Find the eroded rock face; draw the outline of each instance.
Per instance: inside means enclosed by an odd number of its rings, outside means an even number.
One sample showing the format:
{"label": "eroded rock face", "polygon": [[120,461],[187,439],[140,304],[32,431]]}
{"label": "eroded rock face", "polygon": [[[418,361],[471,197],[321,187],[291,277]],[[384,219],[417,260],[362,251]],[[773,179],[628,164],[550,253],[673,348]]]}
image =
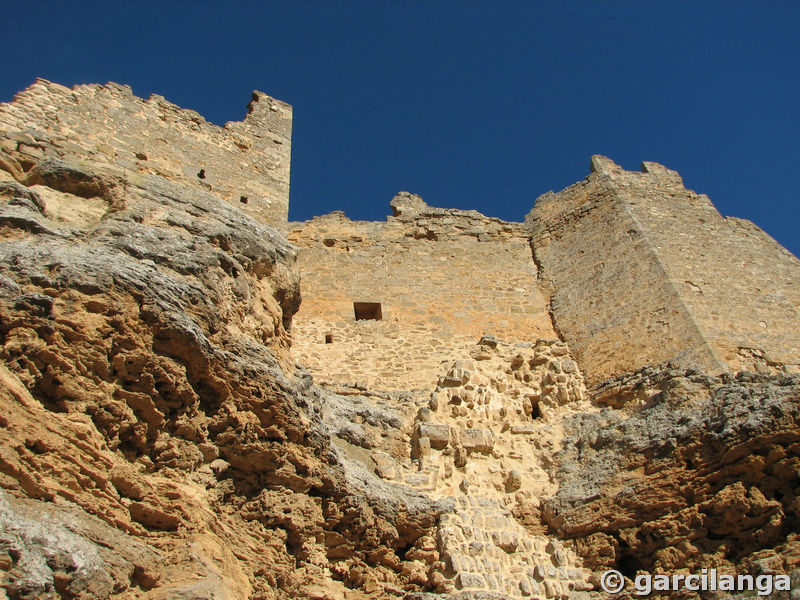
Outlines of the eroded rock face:
{"label": "eroded rock face", "polygon": [[800,577],[800,542],[798,538],[800,479],[800,377],[742,373],[737,376],[711,377],[698,372],[664,367],[609,380],[593,390],[597,403],[606,407],[597,413],[573,415],[565,426],[573,430],[556,457],[560,488],[543,506],[544,520],[562,537],[573,540],[586,565],[594,569],[617,568],[630,577],[640,572],[699,572],[703,568],[715,568],[728,572],[791,574],[795,581]]}
{"label": "eroded rock face", "polygon": [[[0,212],[0,304],[2,436],[0,560],[7,574],[3,583],[9,598],[226,598],[339,597],[350,585],[353,597],[398,581],[396,549],[409,544],[433,526],[437,509],[425,498],[409,503],[388,485],[381,496],[375,495],[371,472],[355,475],[332,444],[320,416],[321,396],[290,358],[288,328],[300,301],[294,251],[283,235],[205,191],[115,167],[76,160],[43,159],[17,181],[3,184]],[[331,551],[345,543],[346,554]]]}

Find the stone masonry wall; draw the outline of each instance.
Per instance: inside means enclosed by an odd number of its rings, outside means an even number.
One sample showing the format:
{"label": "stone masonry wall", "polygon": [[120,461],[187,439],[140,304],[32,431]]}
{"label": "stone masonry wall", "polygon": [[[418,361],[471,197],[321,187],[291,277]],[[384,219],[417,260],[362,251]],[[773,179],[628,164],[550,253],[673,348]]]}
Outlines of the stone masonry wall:
{"label": "stone masonry wall", "polygon": [[155,94],[145,101],[133,95],[130,87],[112,83],[105,85],[79,85],[71,89],[39,78],[33,85],[16,95],[13,102],[0,104],[0,137],[4,137],[2,149],[6,162],[10,156],[16,167],[26,170],[43,157],[88,159],[94,162],[115,164],[141,173],[159,175],[180,183],[196,185],[229,201],[263,222],[282,228],[286,227],[288,215],[292,114],[290,105],[254,91],[245,120],[220,127],[208,122],[195,111],[180,108]]}
{"label": "stone masonry wall", "polygon": [[643,163],[645,173],[617,176],[620,191],[643,234],[648,238],[672,285],[677,290],[715,355],[731,369],[757,371],[794,370],[800,361],[800,261],[754,224],[742,219],[722,217],[707,197],[685,189],[679,174],[654,163]]}
{"label": "stone masonry wall", "polygon": [[[299,361],[308,366],[319,382],[363,383],[373,389],[393,390],[426,389],[436,382],[442,363],[464,356],[483,334],[492,334],[507,340],[535,342],[537,338],[556,339],[548,314],[548,301],[537,285],[537,273],[523,225],[486,217],[474,211],[447,210],[428,207],[418,196],[402,193],[391,202],[395,213],[385,222],[353,222],[338,213],[291,225],[290,240],[300,248],[299,257],[303,303],[292,324],[294,349]],[[381,303],[382,320],[355,320],[353,302]]]}
{"label": "stone masonry wall", "polygon": [[548,534],[539,519],[542,501],[559,489],[551,474],[550,453],[561,444],[566,433],[561,424],[572,414],[594,410],[588,400],[582,375],[564,342],[540,339],[534,343],[508,344],[486,336],[470,349],[468,359],[458,360],[443,371],[427,403],[419,407],[411,426],[410,451],[397,458],[382,450],[374,450],[371,455],[378,477],[407,484],[452,507],[438,519],[436,536],[437,557],[420,548],[406,554],[406,558],[420,562],[412,569],[421,570],[425,561],[430,566],[428,579],[437,592],[468,591],[500,592],[504,598],[584,598],[575,592],[592,588],[577,556]]}
{"label": "stone masonry wall", "polygon": [[552,289],[552,311],[557,327],[574,352],[590,383],[637,368],[646,363],[658,363],[670,360],[716,372],[741,369],[796,370],[800,345],[800,334],[796,327],[800,302],[800,262],[752,224],[736,219],[723,219],[707,198],[685,189],[678,174],[654,163],[644,163],[642,173],[626,172],[605,157],[594,156],[591,176],[555,195],[550,192],[540,197],[526,220],[530,228],[535,256],[542,270],[543,282]]}

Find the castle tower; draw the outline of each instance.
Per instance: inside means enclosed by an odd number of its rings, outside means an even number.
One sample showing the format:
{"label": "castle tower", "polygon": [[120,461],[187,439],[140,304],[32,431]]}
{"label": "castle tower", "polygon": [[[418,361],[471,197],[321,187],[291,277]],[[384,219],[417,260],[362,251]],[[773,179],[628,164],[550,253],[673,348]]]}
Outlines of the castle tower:
{"label": "castle tower", "polygon": [[559,332],[570,345],[590,381],[595,382],[652,363],[673,360],[684,366],[697,366],[714,373],[727,370],[796,371],[800,356],[800,261],[750,221],[722,217],[707,197],[686,189],[678,173],[655,163],[644,162],[640,173],[626,171],[603,156],[592,157],[592,175],[556,194],[549,192],[540,197],[526,219],[541,277],[552,292],[552,313]]}
{"label": "castle tower", "polygon": [[181,108],[156,94],[145,100],[134,96],[130,87],[114,83],[81,85],[70,88],[38,78],[35,83],[16,95],[13,102],[0,104],[0,133],[5,132],[11,145],[4,150],[25,168],[45,157],[85,160],[116,165],[144,175],[158,175],[214,193],[261,221],[282,229],[287,227],[289,194],[292,116],[292,106],[257,91],[253,92],[247,115],[242,122],[230,122],[221,127],[208,122],[195,111]]}

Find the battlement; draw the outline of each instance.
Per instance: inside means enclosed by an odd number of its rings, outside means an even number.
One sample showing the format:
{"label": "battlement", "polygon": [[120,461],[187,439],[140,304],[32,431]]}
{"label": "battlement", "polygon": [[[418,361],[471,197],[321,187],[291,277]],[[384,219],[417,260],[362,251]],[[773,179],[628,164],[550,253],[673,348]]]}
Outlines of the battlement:
{"label": "battlement", "polygon": [[33,85],[17,94],[12,102],[0,104],[0,135],[3,139],[3,150],[25,170],[43,157],[71,157],[113,164],[141,173],[159,175],[175,181],[199,186],[220,196],[263,222],[285,229],[288,217],[292,115],[291,106],[257,91],[253,92],[247,115],[241,122],[230,122],[221,127],[208,122],[195,111],[181,108],[156,94],[145,100],[133,95],[131,88],[117,83],[78,85],[72,89],[38,78]]}

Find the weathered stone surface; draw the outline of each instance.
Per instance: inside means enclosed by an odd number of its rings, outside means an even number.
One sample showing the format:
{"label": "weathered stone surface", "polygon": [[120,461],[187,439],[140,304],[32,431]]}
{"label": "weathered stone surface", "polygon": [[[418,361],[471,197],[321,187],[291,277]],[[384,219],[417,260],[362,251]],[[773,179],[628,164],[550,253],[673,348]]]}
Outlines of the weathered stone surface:
{"label": "weathered stone surface", "polygon": [[[769,556],[778,560],[771,572],[800,574],[800,547],[792,525],[798,518],[798,482],[800,461],[800,377],[741,373],[738,377],[714,377],[672,368],[646,369],[637,375],[606,381],[596,392],[609,404],[609,395],[618,394],[622,411],[608,408],[598,413],[572,416],[572,433],[557,456],[559,492],[544,503],[544,518],[561,536],[577,540],[576,547],[593,569],[615,567],[630,575],[638,570],[670,572],[687,567],[691,573],[710,564],[722,570],[750,569]],[[626,393],[631,388],[646,390],[647,400]]]}
{"label": "weathered stone surface", "polygon": [[13,598],[51,597],[56,594],[68,597],[111,597],[118,589],[139,585],[148,590],[156,583],[154,576],[157,570],[158,554],[134,536],[124,533],[68,503],[58,506],[48,502],[13,497],[0,490],[0,547],[5,555],[14,557],[4,579],[4,590]]}
{"label": "weathered stone surface", "polygon": [[685,188],[679,174],[655,163],[643,163],[642,172],[628,172],[603,156],[594,156],[591,176],[554,195],[551,191],[540,197],[526,220],[531,232],[531,242],[544,287],[552,292],[552,314],[558,328],[592,383],[649,365],[675,360],[685,367],[698,367],[713,373],[743,369],[767,372],[797,372],[800,353],[800,332],[795,326],[787,330],[784,324],[800,322],[800,261],[753,224],[744,220],[721,217],[708,198]]}
{"label": "weathered stone surface", "polygon": [[[291,109],[257,92],[244,122],[219,128],[157,97],[143,102],[122,85],[63,87],[41,80],[0,109],[0,598],[316,600],[602,598],[598,576],[604,569],[697,572],[703,568],[800,576],[800,442],[797,361],[798,262],[749,224],[719,217],[705,198],[684,189],[677,174],[652,162],[632,174],[597,155],[588,180],[539,200],[526,226],[467,211],[433,208],[414,194],[398,193],[386,224],[348,221],[341,212],[291,226],[292,246],[284,235]],[[306,301],[300,312],[300,273]]]}
{"label": "weathered stone surface", "polygon": [[[364,589],[398,582],[402,562],[393,548],[405,548],[432,529],[440,508],[421,494],[384,483],[360,462],[336,446],[343,418],[323,421],[323,403],[344,405],[345,399],[313,387],[304,372],[295,370],[288,329],[300,302],[295,250],[281,233],[203,188],[99,161],[47,157],[29,167],[21,182],[3,182],[0,206],[0,487],[8,491],[3,498],[0,564],[7,573],[1,584],[11,598],[249,598],[312,597],[321,590]],[[370,406],[361,411],[369,427],[397,430],[398,417]]]}
{"label": "weathered stone surface", "polygon": [[427,437],[430,441],[431,448],[443,449],[448,446],[450,439],[450,429],[448,425],[436,423],[417,423],[415,435],[418,437]]}
{"label": "weathered stone surface", "polygon": [[146,101],[133,95],[130,87],[116,84],[76,86],[72,89],[38,78],[35,83],[15,96],[14,102],[0,105],[0,129],[9,143],[0,154],[0,171],[8,172],[20,182],[24,171],[45,157],[89,160],[94,163],[120,166],[143,175],[158,175],[194,189],[209,191],[256,218],[280,228],[287,227],[292,114],[291,106],[257,91],[253,92],[245,120],[218,127],[193,111],[181,108],[154,94]]}
{"label": "weathered stone surface", "polygon": [[398,474],[399,465],[397,460],[387,453],[379,450],[377,450],[372,452],[371,457],[376,466],[376,474],[385,479],[395,479]]}
{"label": "weathered stone surface", "polygon": [[490,453],[494,445],[494,440],[491,431],[479,428],[470,428],[460,432],[459,436],[461,445],[466,449],[472,451],[486,453]]}

